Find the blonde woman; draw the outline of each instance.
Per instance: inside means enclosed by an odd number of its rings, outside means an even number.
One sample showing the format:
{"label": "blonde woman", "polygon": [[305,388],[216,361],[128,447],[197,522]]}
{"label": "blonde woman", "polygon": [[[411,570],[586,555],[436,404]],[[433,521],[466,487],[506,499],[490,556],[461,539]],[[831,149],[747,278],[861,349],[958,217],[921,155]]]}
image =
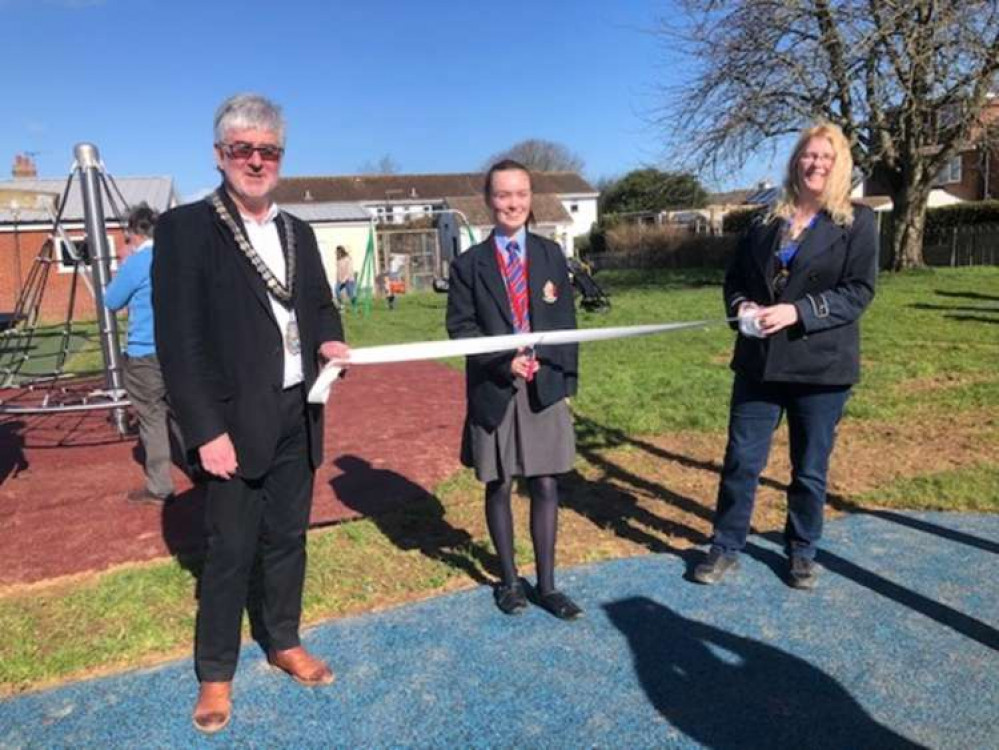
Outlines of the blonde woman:
{"label": "blonde woman", "polygon": [[850,203],[849,192],[853,165],[848,141],[838,127],[822,122],[802,132],[789,160],[782,198],[771,213],[749,227],[725,276],[724,299],[728,313],[739,318],[737,339],[731,365],[735,373],[730,410],[729,435],[715,513],[712,545],[706,559],[693,570],[696,582],[712,585],[738,566],[738,554],[746,542],[759,476],[767,463],[772,435],[784,415],[788,422],[792,471],[784,538],[789,564],[787,581],[793,588],[812,589],[818,580],[814,560],[823,525],[827,470],[837,425],[853,385],[859,378],[859,318],[874,296],[879,241],[872,211]]}

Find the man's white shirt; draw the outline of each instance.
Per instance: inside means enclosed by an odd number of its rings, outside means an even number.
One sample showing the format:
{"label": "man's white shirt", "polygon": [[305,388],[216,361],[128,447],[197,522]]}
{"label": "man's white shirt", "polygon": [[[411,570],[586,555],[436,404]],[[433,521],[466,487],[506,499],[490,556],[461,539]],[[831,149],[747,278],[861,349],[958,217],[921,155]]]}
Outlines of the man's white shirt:
{"label": "man's white shirt", "polygon": [[[278,207],[273,203],[262,222],[257,222],[253,218],[242,215],[248,238],[256,252],[279,281],[283,281],[287,285],[285,256],[282,248],[276,222]],[[283,387],[288,388],[302,382],[304,378],[301,353],[291,355],[288,340],[289,322],[297,322],[294,310],[287,308],[268,292],[268,296],[272,310],[282,336],[284,360],[284,372]]]}

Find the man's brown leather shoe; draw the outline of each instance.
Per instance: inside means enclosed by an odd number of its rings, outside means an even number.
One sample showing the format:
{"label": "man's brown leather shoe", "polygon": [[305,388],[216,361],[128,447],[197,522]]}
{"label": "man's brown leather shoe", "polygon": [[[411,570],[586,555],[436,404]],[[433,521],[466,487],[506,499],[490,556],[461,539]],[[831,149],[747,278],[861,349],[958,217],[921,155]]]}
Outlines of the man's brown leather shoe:
{"label": "man's brown leather shoe", "polygon": [[231,717],[231,697],[232,681],[226,682],[201,682],[199,690],[199,694],[192,718],[195,728],[204,733],[209,734],[217,733],[227,726]]}
{"label": "man's brown leather shoe", "polygon": [[328,685],[334,682],[335,676],[326,663],[310,654],[301,645],[290,649],[278,651],[270,651],[267,658],[269,663],[272,667],[285,672],[302,685],[309,687],[314,687]]}

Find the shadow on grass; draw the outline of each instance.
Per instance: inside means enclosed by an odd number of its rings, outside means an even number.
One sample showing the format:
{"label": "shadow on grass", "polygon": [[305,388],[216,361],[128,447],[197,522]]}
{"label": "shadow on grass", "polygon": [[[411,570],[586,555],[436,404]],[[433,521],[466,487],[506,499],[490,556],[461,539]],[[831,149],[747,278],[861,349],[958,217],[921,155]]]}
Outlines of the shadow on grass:
{"label": "shadow on grass", "polygon": [[[951,305],[933,304],[920,302],[908,305],[911,309],[955,312],[976,313],[999,313],[999,308],[964,305]],[[956,317],[950,315],[946,317]]]}
{"label": "shadow on grass", "polygon": [[994,295],[971,291],[950,291],[936,289],[934,293],[940,296],[954,298],[960,298],[993,301],[999,301],[999,295]]}
{"label": "shadow on grass", "polygon": [[[596,448],[608,448],[630,446],[641,449],[651,456],[683,466],[708,472],[720,477],[722,467],[720,463],[700,460],[669,451],[637,438],[633,438],[618,430],[607,428],[584,417],[577,417],[580,439],[580,453],[598,465],[597,460],[605,462],[616,475],[626,481],[630,475],[617,468],[596,454]],[[999,554],[999,543],[889,510],[866,507],[835,493],[828,493],[827,504],[837,511],[853,515],[868,515],[987,551]],[[692,500],[686,499],[695,506],[690,508],[683,504],[681,499],[681,508],[710,521],[714,515],[702,505]],[[788,491],[788,484],[761,475],[759,484],[782,492]],[[648,488],[658,488],[658,485],[639,479]],[[674,497],[680,497],[662,488],[661,489]]]}
{"label": "shadow on grass", "polygon": [[612,624],[627,638],[637,676],[648,699],[663,718],[698,744],[717,750],[789,747],[837,750],[844,748],[876,748],[883,750],[922,747],[875,721],[841,684],[812,664],[780,649],[683,616],[660,603],[645,597],[634,597],[603,605]]}
{"label": "shadow on grass", "polygon": [[945,315],[946,318],[963,322],[973,322],[995,324],[999,324],[999,317],[991,318],[985,317],[978,315]]}
{"label": "shadow on grass", "polygon": [[659,483],[647,479],[610,460],[602,453],[603,449],[629,445],[640,448],[659,458],[678,458],[652,445],[630,437],[619,430],[608,428],[590,419],[576,416],[576,424],[579,437],[577,447],[579,454],[602,473],[598,481],[588,481],[575,471],[562,480],[562,503],[600,528],[610,530],[618,537],[642,546],[654,553],[667,553],[680,557],[690,569],[700,555],[696,550],[674,547],[648,530],[668,536],[682,539],[695,545],[704,544],[709,540],[702,531],[681,522],[665,518],[643,507],[636,495],[623,487],[628,486],[703,520],[710,520],[712,512],[694,499],[678,493]]}
{"label": "shadow on grass", "polygon": [[[634,496],[599,482],[591,484],[587,492],[570,493],[567,504],[602,527],[612,529],[618,536],[646,546],[651,552],[676,552],[671,547],[652,535],[635,528],[635,522],[683,537],[697,544],[707,543],[707,537],[692,528],[666,521],[638,507]],[[579,418],[581,441],[580,453],[605,472],[604,476],[632,483],[697,516],[710,520],[712,512],[692,499],[682,497],[661,486],[622,470],[597,452],[597,447],[616,447],[627,445],[640,449],[657,458],[720,475],[721,465],[675,454],[585,418]],[[904,605],[990,648],[999,650],[999,632],[987,624],[897,584],[830,552],[820,550],[818,560],[829,570],[892,600]],[[866,508],[831,493],[826,500],[831,506],[846,513],[870,515],[943,538],[992,552],[999,552],[999,545],[972,535],[889,511]],[[787,559],[771,550],[751,543],[745,549],[746,554],[767,566],[779,580],[786,581]],[[783,544],[783,536],[775,531],[761,535],[777,544]],[[761,477],[761,483],[786,491],[788,485]],[[700,556],[691,552],[684,554],[689,576],[692,559]]]}
{"label": "shadow on grass", "polygon": [[426,557],[460,571],[479,584],[491,583],[486,573],[499,577],[499,561],[481,545],[465,530],[454,527],[446,520],[446,509],[438,497],[399,473],[372,466],[366,459],[346,454],[333,462],[343,473],[332,479],[330,484],[342,504],[376,524],[381,532],[400,550],[417,550]]}

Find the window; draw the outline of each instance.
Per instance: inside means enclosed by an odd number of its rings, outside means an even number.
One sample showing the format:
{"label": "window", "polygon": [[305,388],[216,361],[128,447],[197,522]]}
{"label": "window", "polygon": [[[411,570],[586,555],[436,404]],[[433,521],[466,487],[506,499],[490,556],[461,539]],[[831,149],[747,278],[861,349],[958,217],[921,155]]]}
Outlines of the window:
{"label": "window", "polygon": [[950,159],[934,180],[934,185],[941,185],[959,183],[962,181],[962,155],[958,154]]}
{"label": "window", "polygon": [[571,203],[569,207],[570,212],[573,213],[578,213],[579,207],[578,203]]}
{"label": "window", "polygon": [[[91,257],[89,245],[85,236],[70,236],[69,238],[73,245],[73,254],[67,247],[65,242],[60,238],[56,238],[58,253],[58,269],[60,273],[69,273],[74,270],[75,264],[74,255],[82,259],[87,266],[91,266]],[[111,260],[111,269],[115,270],[118,265],[118,260],[115,247],[114,237],[107,236],[108,250]]]}

